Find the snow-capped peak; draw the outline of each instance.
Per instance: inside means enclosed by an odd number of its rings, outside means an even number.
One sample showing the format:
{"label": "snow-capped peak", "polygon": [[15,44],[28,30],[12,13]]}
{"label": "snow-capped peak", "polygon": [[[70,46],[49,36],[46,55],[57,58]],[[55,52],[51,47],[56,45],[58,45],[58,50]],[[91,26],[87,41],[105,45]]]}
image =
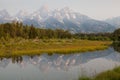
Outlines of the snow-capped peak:
{"label": "snow-capped peak", "polygon": [[14,20],[18,21],[23,22],[23,24],[31,25],[32,24],[36,26],[37,27],[41,27],[53,29],[58,28],[66,30],[69,30],[74,33],[75,32],[104,32],[109,31],[109,32],[115,29],[114,26],[111,25],[105,22],[98,21],[90,18],[89,17],[73,11],[70,8],[66,7],[61,9],[49,10],[47,6],[45,6],[47,5],[43,6],[38,10],[32,13],[29,13],[26,11],[25,10],[19,11],[19,13],[12,17],[9,14],[6,10],[4,10],[0,11],[0,23],[12,22],[10,21]]}
{"label": "snow-capped peak", "polygon": [[70,19],[68,20],[72,19],[76,19],[76,15],[75,14],[70,8],[66,7],[61,9],[59,9],[61,10],[57,9],[52,12],[54,14],[52,14],[54,18],[57,18],[61,23],[63,19]]}
{"label": "snow-capped peak", "polygon": [[[27,12],[29,11],[23,10],[19,11],[13,18],[14,20],[21,21],[28,20],[28,19],[40,22],[42,22],[46,20],[50,17],[52,17],[59,21],[60,22],[64,23],[63,19],[64,21],[64,19],[71,20],[77,20],[78,18],[82,18],[82,20],[84,16],[80,14],[75,13],[73,10],[67,7],[65,7],[61,9],[56,9],[52,11],[50,10],[49,9],[47,5],[42,6],[39,10],[38,10],[32,13]],[[9,15],[7,11],[6,10],[2,10],[1,12],[0,10],[0,18],[1,16],[4,17],[9,17]]]}

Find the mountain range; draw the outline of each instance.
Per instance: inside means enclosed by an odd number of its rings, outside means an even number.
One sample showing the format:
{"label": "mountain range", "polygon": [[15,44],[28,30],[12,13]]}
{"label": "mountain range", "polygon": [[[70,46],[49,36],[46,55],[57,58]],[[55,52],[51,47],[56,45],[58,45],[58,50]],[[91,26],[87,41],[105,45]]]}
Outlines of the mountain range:
{"label": "mountain range", "polygon": [[32,13],[29,13],[25,11],[19,11],[16,15],[12,16],[5,10],[1,10],[0,13],[0,23],[4,23],[8,22],[17,21],[21,22],[26,25],[26,24],[29,25],[33,24],[35,27],[44,28],[57,29],[61,29],[68,30],[73,33],[80,33],[78,32],[87,33],[91,33],[108,32],[112,32],[116,29],[120,27],[120,17],[115,18],[111,19],[109,19],[102,21],[96,20],[89,17],[85,15],[81,14],[77,12],[72,11],[70,8],[66,7],[61,9],[49,10],[48,7],[42,6],[44,7],[42,7],[38,10]]}

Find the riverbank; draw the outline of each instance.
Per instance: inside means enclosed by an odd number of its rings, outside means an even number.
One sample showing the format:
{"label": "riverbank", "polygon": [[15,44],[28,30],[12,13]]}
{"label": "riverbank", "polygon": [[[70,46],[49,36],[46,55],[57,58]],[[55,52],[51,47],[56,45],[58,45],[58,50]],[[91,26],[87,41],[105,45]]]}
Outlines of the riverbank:
{"label": "riverbank", "polygon": [[83,52],[89,51],[102,50],[108,48],[108,46],[113,42],[109,41],[94,41],[86,40],[70,39],[25,39],[18,38],[14,39],[11,39],[6,41],[4,40],[0,40],[0,52],[1,50],[0,55],[1,57],[8,56],[8,57],[10,56],[14,56],[29,55],[33,55],[45,53],[62,53],[66,54],[68,53]]}
{"label": "riverbank", "polygon": [[92,79],[85,77],[87,78],[83,77],[85,78],[81,78],[78,80],[120,80],[120,67],[119,67],[115,68],[115,69],[104,72],[101,73],[96,76],[96,77]]}

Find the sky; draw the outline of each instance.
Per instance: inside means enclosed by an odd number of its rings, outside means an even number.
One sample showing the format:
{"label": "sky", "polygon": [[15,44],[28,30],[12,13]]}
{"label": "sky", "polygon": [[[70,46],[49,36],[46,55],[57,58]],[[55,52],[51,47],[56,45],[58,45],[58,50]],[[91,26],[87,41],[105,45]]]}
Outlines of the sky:
{"label": "sky", "polygon": [[27,10],[27,11],[32,13],[33,12],[39,9],[40,9],[41,6],[46,5],[50,8],[49,9],[53,10],[54,9],[60,9],[66,7],[68,7],[72,9],[73,11],[78,12],[80,13],[88,16],[95,19],[102,20],[109,18],[120,16],[120,0],[0,0],[0,10],[6,9],[11,15],[13,15],[20,11],[21,10]]}

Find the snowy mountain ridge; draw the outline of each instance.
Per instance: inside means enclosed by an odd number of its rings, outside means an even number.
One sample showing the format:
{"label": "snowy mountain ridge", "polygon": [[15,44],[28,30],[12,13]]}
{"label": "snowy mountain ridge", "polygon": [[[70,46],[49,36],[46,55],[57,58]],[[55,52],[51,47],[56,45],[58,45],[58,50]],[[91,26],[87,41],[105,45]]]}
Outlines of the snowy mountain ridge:
{"label": "snowy mountain ridge", "polygon": [[49,10],[47,6],[44,6],[42,7],[38,10],[32,13],[28,13],[28,12],[23,10],[18,12],[15,16],[10,16],[8,12],[5,10],[0,11],[0,23],[4,23],[14,21],[12,20],[23,22],[23,24],[31,25],[32,24],[37,27],[47,28],[54,29],[58,28],[66,30],[68,30],[74,33],[79,32],[95,33],[102,32],[111,32],[115,30],[115,29],[114,25],[111,25],[111,24],[104,21],[95,20],[87,16],[74,11],[67,7],[61,9]]}

